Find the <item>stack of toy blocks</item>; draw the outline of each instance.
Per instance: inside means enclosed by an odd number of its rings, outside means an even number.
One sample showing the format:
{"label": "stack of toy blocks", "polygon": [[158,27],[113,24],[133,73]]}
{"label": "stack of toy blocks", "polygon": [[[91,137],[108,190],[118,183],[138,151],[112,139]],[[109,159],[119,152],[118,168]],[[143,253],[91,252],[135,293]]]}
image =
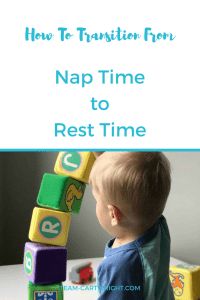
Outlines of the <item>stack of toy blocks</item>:
{"label": "stack of toy blocks", "polygon": [[28,290],[28,300],[63,300],[63,289],[62,282],[66,280],[67,251],[66,246],[71,217],[71,213],[79,213],[86,185],[93,164],[95,160],[93,153],[85,152],[72,152],[60,152],[56,161],[55,168],[55,174],[44,174],[37,199],[37,203],[40,207],[35,207],[33,211],[29,234],[29,239],[33,242],[27,242],[25,246],[24,259],[24,268],[29,281]]}

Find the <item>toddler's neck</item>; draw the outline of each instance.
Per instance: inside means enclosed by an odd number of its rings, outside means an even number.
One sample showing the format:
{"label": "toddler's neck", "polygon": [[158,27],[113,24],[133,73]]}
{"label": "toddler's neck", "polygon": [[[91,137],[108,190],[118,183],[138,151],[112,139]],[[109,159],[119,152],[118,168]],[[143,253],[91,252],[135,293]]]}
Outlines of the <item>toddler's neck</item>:
{"label": "toddler's neck", "polygon": [[139,237],[138,235],[130,234],[125,236],[116,237],[113,243],[112,248],[116,248],[126,244],[134,241]]}

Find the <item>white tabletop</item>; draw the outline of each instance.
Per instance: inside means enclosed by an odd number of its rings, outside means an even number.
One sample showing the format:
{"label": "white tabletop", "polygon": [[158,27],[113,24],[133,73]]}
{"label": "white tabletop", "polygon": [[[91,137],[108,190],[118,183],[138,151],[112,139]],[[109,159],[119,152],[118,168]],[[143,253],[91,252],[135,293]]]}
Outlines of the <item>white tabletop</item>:
{"label": "white tabletop", "polygon": [[[12,265],[8,266],[0,266],[0,300],[27,300],[28,298],[27,294],[28,286],[28,282],[27,278],[24,273],[23,269],[23,265]],[[64,299],[73,299],[80,300],[82,299],[93,300],[97,299],[98,293],[96,286],[96,280],[88,285],[75,285],[67,280],[62,284],[67,288],[64,292]],[[69,260],[67,263],[67,275],[70,272],[72,267],[81,263],[86,262],[92,262],[92,266],[95,274],[96,274],[97,265],[98,266],[102,259],[103,258],[88,258],[90,259]],[[76,290],[71,289],[70,291],[68,288],[72,286],[77,287]],[[80,290],[84,288],[86,290]]]}
{"label": "white tabletop", "polygon": [[[22,265],[13,265],[9,266],[0,266],[0,300],[28,300],[27,292],[27,288],[28,284],[27,278],[24,273]],[[97,299],[98,293],[96,286],[96,281],[86,286],[76,285],[72,284],[71,282],[67,280],[62,284],[67,288],[64,292],[64,299],[70,299],[83,300],[81,299],[93,300]],[[92,262],[92,266],[95,274],[96,274],[97,265],[98,266],[102,259],[103,258],[88,258],[90,259],[69,260],[67,263],[67,275],[70,272],[72,267],[81,263],[86,262]],[[181,262],[171,257],[171,266]],[[68,289],[70,287],[76,287],[76,289],[71,288],[71,290]]]}

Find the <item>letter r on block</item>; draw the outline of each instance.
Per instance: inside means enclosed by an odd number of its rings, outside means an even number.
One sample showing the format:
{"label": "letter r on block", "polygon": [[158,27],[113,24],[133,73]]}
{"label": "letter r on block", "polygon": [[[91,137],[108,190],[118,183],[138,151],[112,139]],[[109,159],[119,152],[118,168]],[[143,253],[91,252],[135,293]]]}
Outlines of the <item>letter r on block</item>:
{"label": "letter r on block", "polygon": [[60,225],[61,224],[57,223],[53,225],[50,221],[44,221],[42,224],[42,231],[48,233],[58,234],[59,232],[60,231],[55,229],[60,226]]}

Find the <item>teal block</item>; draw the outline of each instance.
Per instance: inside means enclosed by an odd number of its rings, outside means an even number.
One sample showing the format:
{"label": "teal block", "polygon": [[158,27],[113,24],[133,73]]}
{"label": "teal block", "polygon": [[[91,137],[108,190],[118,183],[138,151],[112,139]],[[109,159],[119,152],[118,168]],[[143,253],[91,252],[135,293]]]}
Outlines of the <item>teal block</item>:
{"label": "teal block", "polygon": [[62,283],[55,284],[49,285],[37,285],[30,282],[29,281],[28,288],[28,300],[62,300],[64,299],[63,292],[63,288]]}
{"label": "teal block", "polygon": [[38,205],[44,207],[48,208],[62,211],[67,212],[72,212],[79,213],[81,205],[86,185],[82,182],[80,182],[71,177],[67,176],[58,175],[45,173],[42,180],[37,200]]}

